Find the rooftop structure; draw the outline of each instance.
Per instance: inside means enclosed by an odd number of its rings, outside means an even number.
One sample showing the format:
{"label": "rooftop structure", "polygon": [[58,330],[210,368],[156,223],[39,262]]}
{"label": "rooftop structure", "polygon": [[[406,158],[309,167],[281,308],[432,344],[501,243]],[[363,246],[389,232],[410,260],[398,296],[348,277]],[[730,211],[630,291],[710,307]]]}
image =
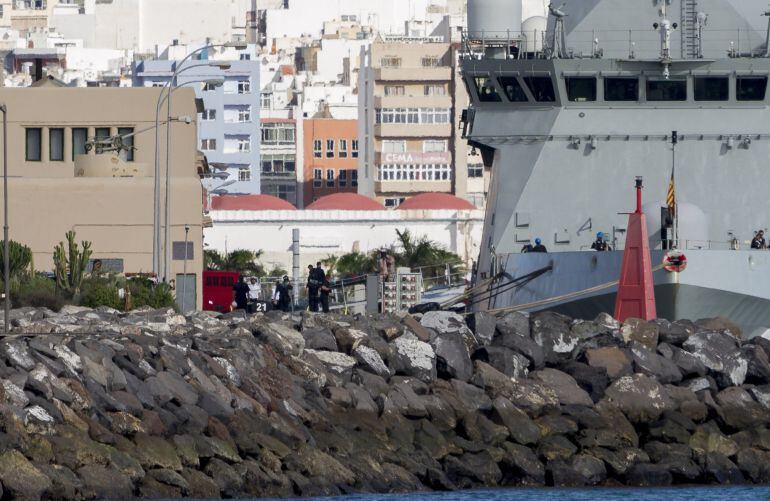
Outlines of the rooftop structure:
{"label": "rooftop structure", "polygon": [[338,193],[325,196],[313,202],[306,207],[307,210],[329,210],[352,211],[367,211],[382,210],[385,208],[376,201],[362,195],[354,193]]}

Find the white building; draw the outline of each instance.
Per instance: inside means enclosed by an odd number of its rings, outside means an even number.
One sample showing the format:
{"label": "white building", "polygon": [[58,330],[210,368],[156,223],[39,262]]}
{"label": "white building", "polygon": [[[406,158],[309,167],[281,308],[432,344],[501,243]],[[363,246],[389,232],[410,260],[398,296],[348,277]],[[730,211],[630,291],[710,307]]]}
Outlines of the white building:
{"label": "white building", "polygon": [[[291,270],[292,260],[292,229],[300,229],[301,269],[331,255],[339,256],[352,252],[368,253],[395,245],[398,240],[397,232],[407,229],[417,238],[424,236],[456,254],[469,266],[478,255],[484,219],[483,211],[466,207],[467,202],[457,199],[443,203],[422,205],[433,209],[387,210],[370,200],[364,204],[352,197],[366,198],[355,194],[339,194],[330,196],[344,201],[340,204],[328,203],[322,198],[304,210],[296,210],[285,202],[268,196],[248,197],[215,197],[209,214],[214,226],[205,229],[204,244],[206,248],[224,252],[243,249],[263,252],[261,260],[269,269],[278,266]],[[311,209],[317,204],[328,209],[322,210]]]}

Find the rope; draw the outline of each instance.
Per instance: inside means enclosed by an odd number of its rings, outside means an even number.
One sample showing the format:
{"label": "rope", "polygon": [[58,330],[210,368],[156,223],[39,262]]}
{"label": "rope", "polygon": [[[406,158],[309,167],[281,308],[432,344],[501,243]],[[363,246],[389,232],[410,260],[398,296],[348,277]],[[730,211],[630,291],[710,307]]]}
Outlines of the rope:
{"label": "rope", "polygon": [[[618,284],[620,280],[615,280],[613,281],[598,285],[593,287],[578,291],[546,299],[524,304],[494,309],[485,311],[488,313],[494,314],[506,312],[520,311],[547,305],[582,296],[609,288]],[[652,269],[653,273],[662,269],[664,265],[660,265]]]}

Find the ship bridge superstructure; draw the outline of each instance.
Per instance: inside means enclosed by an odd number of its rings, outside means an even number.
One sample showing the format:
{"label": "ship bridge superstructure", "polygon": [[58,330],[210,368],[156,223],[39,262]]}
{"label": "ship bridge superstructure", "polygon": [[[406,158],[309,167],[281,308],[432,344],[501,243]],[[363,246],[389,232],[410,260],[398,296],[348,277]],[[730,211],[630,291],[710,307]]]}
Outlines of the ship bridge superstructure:
{"label": "ship bridge superstructure", "polygon": [[[573,0],[551,8],[550,18],[529,32],[518,26],[492,32],[481,29],[469,3],[469,22],[461,63],[472,106],[464,113],[463,131],[472,146],[480,151],[493,172],[479,268],[486,275],[505,257],[540,237],[551,252],[586,250],[601,230],[616,248],[623,248],[629,185],[636,176],[644,176],[652,249],[665,246],[665,196],[674,177],[678,202],[685,206],[678,236],[680,247],[729,249],[730,242],[751,240],[755,230],[768,227],[770,214],[770,95],[767,91],[770,66],[767,50],[767,2],[748,0],[659,0]],[[587,29],[592,38],[581,38]],[[732,37],[725,33],[733,25]]]}

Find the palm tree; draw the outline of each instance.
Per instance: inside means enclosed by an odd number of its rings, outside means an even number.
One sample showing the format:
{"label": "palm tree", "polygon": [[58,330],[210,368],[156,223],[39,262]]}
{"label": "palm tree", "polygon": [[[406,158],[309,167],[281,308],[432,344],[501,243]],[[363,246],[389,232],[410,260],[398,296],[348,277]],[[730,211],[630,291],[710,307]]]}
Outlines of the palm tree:
{"label": "palm tree", "polygon": [[352,252],[341,256],[336,260],[335,267],[340,276],[345,277],[350,277],[363,275],[369,273],[375,273],[377,270],[377,253],[375,252],[368,255],[358,252]]}
{"label": "palm tree", "polygon": [[339,259],[336,255],[330,255],[325,258],[321,260],[322,265],[326,268],[326,276],[331,277],[335,273]]}
{"label": "palm tree", "polygon": [[256,261],[262,256],[263,251],[253,251],[241,249],[224,254],[211,250],[206,250],[204,256],[204,267],[209,270],[238,272],[243,275],[254,276],[264,276],[265,272],[264,267]]}
{"label": "palm tree", "polygon": [[445,270],[444,265],[449,264],[453,273],[461,267],[461,261],[460,257],[444,248],[439,244],[432,241],[426,236],[415,238],[409,230],[406,229],[402,231],[396,230],[402,251],[395,253],[396,261],[399,266],[404,266],[412,269],[423,268],[423,276],[436,276],[443,275]]}

